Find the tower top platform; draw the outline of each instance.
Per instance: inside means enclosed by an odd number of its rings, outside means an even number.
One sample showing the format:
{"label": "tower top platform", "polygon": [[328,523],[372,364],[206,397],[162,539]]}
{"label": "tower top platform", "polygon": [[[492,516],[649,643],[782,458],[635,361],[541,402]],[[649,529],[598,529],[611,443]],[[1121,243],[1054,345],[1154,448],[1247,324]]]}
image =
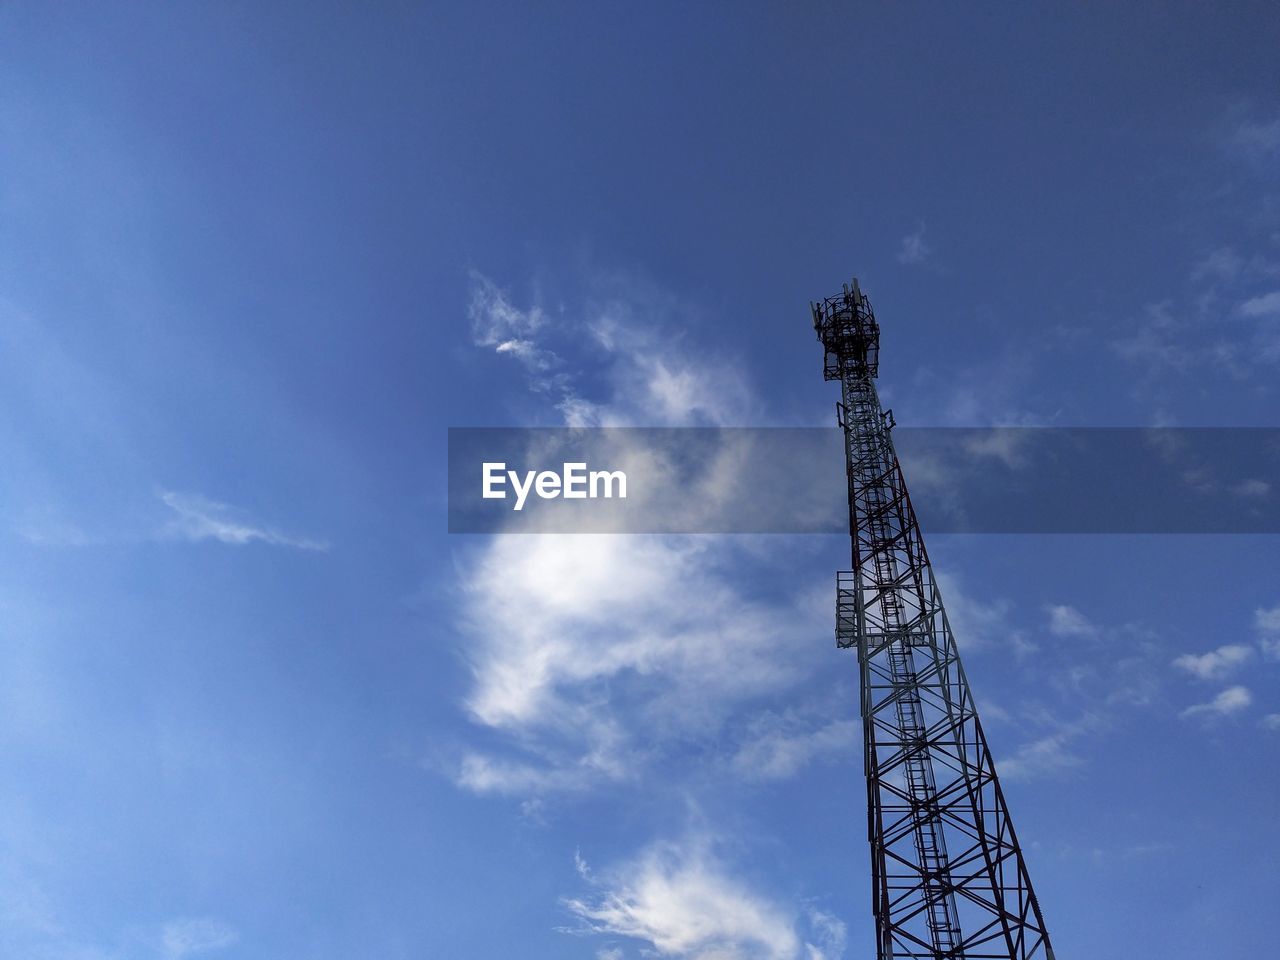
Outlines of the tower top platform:
{"label": "tower top platform", "polygon": [[826,380],[841,379],[850,374],[876,377],[878,372],[879,328],[868,298],[861,290],[855,277],[850,284],[845,284],[841,295],[811,304],[815,330],[825,349],[824,374]]}

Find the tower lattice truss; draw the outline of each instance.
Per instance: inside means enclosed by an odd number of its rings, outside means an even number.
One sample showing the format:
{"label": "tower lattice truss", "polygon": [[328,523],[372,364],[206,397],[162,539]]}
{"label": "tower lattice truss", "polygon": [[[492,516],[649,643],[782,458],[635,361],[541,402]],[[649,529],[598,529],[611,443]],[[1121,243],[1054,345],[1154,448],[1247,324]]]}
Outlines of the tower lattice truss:
{"label": "tower lattice truss", "polygon": [[812,305],[815,327],[825,350],[825,378],[841,382],[842,400],[837,409],[845,440],[853,570],[837,574],[837,644],[858,650],[873,894],[878,960],[897,958],[1053,959],[1054,955],[908,493],[891,436],[892,414],[883,410],[873,382],[878,370],[879,329],[869,302],[855,280],[838,296]]}

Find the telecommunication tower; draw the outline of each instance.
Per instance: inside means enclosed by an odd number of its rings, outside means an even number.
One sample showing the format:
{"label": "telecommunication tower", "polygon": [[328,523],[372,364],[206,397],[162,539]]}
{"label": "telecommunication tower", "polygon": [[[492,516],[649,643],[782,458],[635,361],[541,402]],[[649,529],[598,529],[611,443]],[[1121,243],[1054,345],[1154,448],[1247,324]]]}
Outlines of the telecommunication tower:
{"label": "telecommunication tower", "polygon": [[879,328],[869,301],[855,280],[838,296],[812,304],[814,326],[825,351],[824,378],[842,383],[837,417],[844,432],[853,570],[837,574],[836,644],[858,651],[877,960],[924,958],[931,960],[1053,960],[1054,954],[961,662],[891,437],[892,413],[882,409],[873,381],[878,372]]}

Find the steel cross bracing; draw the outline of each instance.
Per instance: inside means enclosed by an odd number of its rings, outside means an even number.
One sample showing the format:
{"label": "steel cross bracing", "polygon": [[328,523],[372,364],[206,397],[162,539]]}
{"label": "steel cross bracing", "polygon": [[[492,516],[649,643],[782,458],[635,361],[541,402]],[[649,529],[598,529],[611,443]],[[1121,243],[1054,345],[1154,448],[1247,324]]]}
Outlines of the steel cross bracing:
{"label": "steel cross bracing", "polygon": [[855,280],[841,295],[813,305],[815,326],[826,350],[825,377],[842,381],[839,421],[845,436],[853,570],[837,574],[837,644],[858,649],[872,867],[872,891],[879,960],[902,958],[1024,960],[1054,956],[965,676],[891,438],[892,416],[881,408],[873,380],[878,371],[879,331],[870,304]]}

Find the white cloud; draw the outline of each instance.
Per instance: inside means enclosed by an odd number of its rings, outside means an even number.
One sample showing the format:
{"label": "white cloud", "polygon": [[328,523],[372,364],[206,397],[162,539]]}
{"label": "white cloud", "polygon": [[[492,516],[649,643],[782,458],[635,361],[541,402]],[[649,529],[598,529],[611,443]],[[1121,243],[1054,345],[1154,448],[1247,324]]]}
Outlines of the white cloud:
{"label": "white cloud", "polygon": [[[1146,645],[1138,647],[1134,656],[1124,658],[1116,662],[1111,670],[1107,671],[1107,678],[1116,682],[1106,699],[1109,703],[1140,707],[1148,706],[1157,699],[1161,688],[1161,672],[1157,666],[1155,649]],[[1133,632],[1132,624],[1124,628],[1126,633]],[[1124,642],[1133,642],[1127,636]]]}
{"label": "white cloud", "polygon": [[[507,734],[514,756],[504,758],[468,751],[455,773],[459,785],[481,792],[529,794],[586,788],[596,782],[634,777],[640,764],[674,741],[712,743],[715,732],[754,696],[783,689],[804,674],[794,635],[810,629],[820,635],[819,608],[807,594],[765,602],[744,591],[734,569],[752,547],[745,539],[724,537],[606,536],[559,533],[492,537],[460,560],[460,624],[474,681],[465,703],[474,722]],[[661,327],[669,306],[662,297],[641,291],[632,303],[621,297],[630,287],[616,281],[579,327],[603,354],[600,401],[579,397],[569,377],[560,377],[549,393],[568,425],[719,424],[748,420],[755,403],[733,365],[683,352],[679,336]],[[523,339],[545,355],[541,339],[556,333],[544,313],[517,310],[491,282],[473,275],[473,324],[483,345]]]}
{"label": "white cloud", "polygon": [[1153,373],[1166,370],[1181,371],[1190,366],[1196,358],[1186,340],[1189,323],[1174,315],[1169,304],[1163,302],[1146,304],[1141,317],[1131,323],[1129,333],[1114,339],[1111,344],[1113,350],[1124,359],[1143,364]]}
{"label": "white cloud", "polygon": [[1247,155],[1255,159],[1265,159],[1280,152],[1280,115],[1275,118],[1264,121],[1245,121],[1238,124],[1232,133],[1231,140],[1233,145]]}
{"label": "white cloud", "polygon": [[256,541],[270,545],[291,547],[299,549],[322,551],[329,549],[327,542],[287,535],[272,528],[258,525],[244,518],[241,512],[226,504],[210,500],[198,495],[164,491],[159,498],[176,514],[163,529],[163,535],[195,541],[212,539],[229,545],[244,545]]}
{"label": "white cloud", "polygon": [[593,757],[601,753],[598,749],[579,757],[560,758],[557,763],[546,762],[539,764],[522,761],[501,760],[478,753],[469,753],[464,756],[455,776],[458,785],[477,793],[527,796],[551,792],[563,792],[583,789],[602,777],[624,778],[627,772],[620,764],[606,756],[604,763],[593,763]]}
{"label": "white cloud", "polygon": [[1268,634],[1273,633],[1280,634],[1280,605],[1268,609],[1260,608],[1255,611],[1255,624],[1258,630]]}
{"label": "white cloud", "polygon": [[[599,299],[587,305],[584,317],[553,322],[537,305],[522,310],[490,279],[473,270],[469,315],[475,344],[516,358],[529,374],[529,385],[535,392],[549,395],[567,427],[725,425],[750,423],[758,407],[734,364],[697,354],[683,347],[682,335],[670,318],[683,309],[664,295],[635,279],[616,274],[602,280]],[[593,360],[605,394],[597,401],[586,397],[576,388],[573,371],[548,343],[556,337],[571,336],[599,353]]]}
{"label": "white cloud", "polygon": [[330,545],[322,540],[291,535],[253,521],[242,510],[197,494],[161,491],[155,495],[170,510],[167,521],[153,524],[139,535],[131,531],[117,531],[105,533],[88,533],[76,525],[47,516],[24,523],[17,528],[18,534],[29,543],[49,547],[82,547],[119,542],[135,542],[140,539],[203,541],[212,540],[239,547],[253,542],[312,551],[327,551]]}
{"label": "white cloud", "polygon": [[897,259],[901,264],[918,264],[923,262],[932,254],[932,249],[925,241],[925,227],[922,222],[915,231],[903,237]]}
{"label": "white cloud", "polygon": [[1271,493],[1271,483],[1255,478],[1248,478],[1229,487],[1230,492],[1237,496],[1253,499],[1265,497]]}
{"label": "white cloud", "polygon": [[814,759],[826,755],[855,756],[860,734],[860,723],[854,720],[835,720],[820,726],[804,726],[793,716],[781,716],[770,713],[759,717],[751,726],[750,736],[739,748],[731,764],[744,778],[764,780],[789,778]]}
{"label": "white cloud", "polygon": [[1224,246],[1211,251],[1191,271],[1191,281],[1209,281],[1229,286],[1238,283],[1255,283],[1268,281],[1280,275],[1280,264],[1263,253],[1255,253],[1247,257],[1243,256],[1233,247]]}
{"label": "white cloud", "polygon": [[[1060,777],[1088,762],[1073,746],[1077,741],[1094,735],[1110,726],[1111,720],[1103,702],[1094,700],[1094,704],[1071,720],[1062,720],[1061,713],[1044,706],[1031,703],[1023,704],[1018,717],[1047,730],[1043,735],[1023,745],[1012,754],[996,760],[996,768],[1002,778],[1012,781]],[[1081,700],[1081,692],[1076,688],[1070,698],[1077,703]]]}
{"label": "white cloud", "polygon": [[1084,761],[1067,747],[1076,734],[1074,729],[1065,729],[1022,746],[1011,756],[996,762],[996,770],[1005,781],[1028,780],[1043,776],[1054,776],[1081,765]]}
{"label": "white cloud", "polygon": [[1224,246],[1211,251],[1192,269],[1191,278],[1195,280],[1209,279],[1224,282],[1236,281],[1246,267],[1245,261],[1232,247]]}
{"label": "white cloud", "polygon": [[641,942],[657,956],[698,960],[833,960],[840,955],[830,951],[832,943],[843,947],[843,924],[817,911],[810,914],[820,944],[807,943],[798,933],[796,912],[753,890],[713,855],[705,839],[695,838],[684,844],[657,844],[644,851],[638,859],[606,872],[592,897],[567,899],[564,904],[583,925],[580,932],[630,938]]}
{"label": "white cloud", "polygon": [[790,639],[807,622],[818,632],[812,609],[764,604],[743,593],[721,569],[737,546],[708,538],[539,534],[494,538],[464,572],[463,613],[475,683],[466,704],[476,722],[512,733],[530,760],[513,765],[470,756],[459,778],[463,786],[490,791],[515,792],[577,787],[596,779],[625,779],[633,770],[632,729],[642,729],[650,743],[714,732],[731,711],[752,696],[794,684],[801,674]]}
{"label": "white cloud", "polygon": [[[1219,271],[1215,276],[1202,269],[1195,276],[1203,289],[1193,308],[1164,301],[1145,305],[1142,314],[1129,323],[1127,331],[1111,340],[1110,346],[1119,357],[1144,367],[1144,378],[1139,382],[1140,392],[1147,393],[1160,379],[1200,373],[1208,369],[1237,381],[1251,378],[1261,367],[1280,360],[1280,291],[1246,298],[1248,279],[1270,269],[1266,261],[1250,261],[1239,277],[1224,278],[1229,267],[1224,263],[1212,269]],[[1240,316],[1251,318],[1252,323],[1239,323]]]}
{"label": "white cloud", "polygon": [[1255,317],[1280,316],[1280,291],[1275,291],[1251,298],[1240,304],[1240,312],[1246,316]]}
{"label": "white cloud", "polygon": [[1197,717],[1210,718],[1222,717],[1236,713],[1248,707],[1252,702],[1252,695],[1246,687],[1236,685],[1225,689],[1209,702],[1194,705],[1182,711],[1183,718]]}
{"label": "white cloud", "polygon": [[200,954],[217,952],[231,946],[237,942],[238,936],[234,930],[222,922],[209,918],[174,919],[164,925],[161,935],[162,946],[166,960],[179,960]]}
{"label": "white cloud", "polygon": [[536,305],[527,310],[520,310],[511,303],[506,293],[489,279],[476,271],[471,271],[472,290],[468,311],[472,326],[473,337],[477,345],[493,348],[496,352],[510,354],[532,369],[545,369],[555,361],[555,357],[535,344],[532,338],[547,322],[542,310]]}
{"label": "white cloud", "polygon": [[1154,841],[1150,842],[1131,844],[1123,848],[1122,855],[1129,859],[1139,859],[1157,856],[1175,851],[1178,847],[1169,841]]}
{"label": "white cloud", "polygon": [[1280,713],[1272,713],[1264,716],[1261,721],[1261,724],[1265,729],[1273,731],[1280,731]]}
{"label": "white cloud", "polygon": [[1013,719],[1012,714],[1000,704],[986,697],[979,699],[978,711],[984,722],[989,725],[993,722],[1010,723]]}
{"label": "white cloud", "polygon": [[1049,616],[1048,630],[1054,635],[1061,637],[1089,637],[1097,635],[1097,628],[1077,609],[1068,605],[1050,605],[1047,609]]}
{"label": "white cloud", "polygon": [[1250,647],[1238,644],[1223,645],[1215,650],[1201,655],[1187,654],[1178,657],[1172,662],[1174,666],[1204,680],[1218,679],[1228,674],[1251,657],[1253,652]]}
{"label": "white cloud", "polygon": [[847,940],[847,925],[839,918],[815,908],[810,908],[808,912],[809,925],[812,939],[818,942],[806,944],[806,960],[836,960],[843,957]]}
{"label": "white cloud", "polygon": [[729,426],[751,423],[759,413],[759,404],[729,358],[695,354],[684,347],[679,337],[662,327],[660,317],[645,317],[646,310],[613,297],[595,308],[594,315],[587,323],[590,334],[609,359],[609,397],[597,409],[600,426],[691,425]]}
{"label": "white cloud", "polygon": [[[1144,368],[1133,389],[1134,396],[1164,408],[1188,395],[1181,381],[1217,374],[1239,382],[1260,375],[1270,378],[1275,374],[1267,367],[1280,361],[1280,290],[1275,289],[1280,266],[1274,255],[1274,247],[1262,242],[1250,248],[1225,245],[1209,250],[1190,269],[1191,296],[1173,296],[1147,304],[1139,315],[1130,319],[1109,342],[1116,354]],[[1280,152],[1280,115],[1261,120],[1246,118],[1238,107],[1229,112],[1222,129],[1224,146],[1238,156],[1250,159],[1269,172]]]}
{"label": "white cloud", "polygon": [[1259,608],[1255,610],[1255,628],[1257,632],[1259,643],[1264,653],[1273,658],[1280,659],[1280,605],[1270,608]]}
{"label": "white cloud", "polygon": [[513,304],[508,294],[489,278],[474,270],[470,274],[471,291],[468,312],[474,344],[516,360],[528,375],[528,385],[533,391],[553,397],[555,408],[565,414],[570,426],[587,426],[593,423],[593,405],[576,394],[560,356],[543,342],[550,329],[549,318],[537,303],[523,310]]}
{"label": "white cloud", "polygon": [[935,569],[935,576],[956,641],[962,650],[970,651],[994,644],[1011,643],[1017,652],[1026,648],[1026,639],[1008,623],[1009,605],[1006,600],[983,601],[971,594],[960,579],[944,571]]}

